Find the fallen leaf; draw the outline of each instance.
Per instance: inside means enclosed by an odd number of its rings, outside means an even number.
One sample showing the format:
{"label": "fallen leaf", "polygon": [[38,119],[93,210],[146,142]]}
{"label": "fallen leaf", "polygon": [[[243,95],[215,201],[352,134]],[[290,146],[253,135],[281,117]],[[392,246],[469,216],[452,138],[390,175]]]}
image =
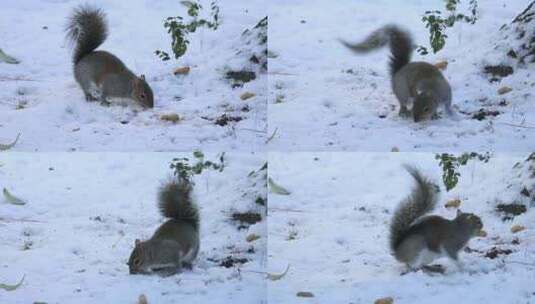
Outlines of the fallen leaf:
{"label": "fallen leaf", "polygon": [[277,274],[267,273],[267,278],[272,281],[280,280],[281,279],[286,275],[289,270],[290,265],[288,264],[286,269],[283,273],[279,274]]}
{"label": "fallen leaf", "polygon": [[11,285],[5,284],[0,283],[0,288],[5,290],[7,291],[11,291],[15,290],[19,287],[20,287],[24,280],[25,276],[24,274],[22,278],[20,281],[20,282],[15,285]]}
{"label": "fallen leaf", "polygon": [[306,291],[299,291],[301,292],[297,292],[296,296],[299,297],[310,298],[314,297],[313,293]]}
{"label": "fallen leaf", "polygon": [[16,138],[12,143],[8,144],[0,144],[0,151],[3,151],[8,150],[15,146],[19,139],[21,134],[19,133]]}
{"label": "fallen leaf", "polygon": [[292,193],[286,189],[278,185],[270,178],[268,178],[268,183],[270,187],[271,192],[282,195],[289,195]]}
{"label": "fallen leaf", "polygon": [[9,64],[19,64],[20,62],[19,60],[13,57],[8,55],[1,50],[3,49],[0,49],[0,62],[5,62]]}
{"label": "fallen leaf", "polygon": [[502,95],[512,91],[513,89],[507,86],[504,86],[499,89],[498,89],[497,93],[500,95]]}
{"label": "fallen leaf", "polygon": [[246,100],[255,96],[255,94],[250,92],[247,92],[243,93],[240,97],[241,100]]}
{"label": "fallen leaf", "polygon": [[25,201],[13,195],[5,188],[3,188],[3,193],[7,201],[12,204],[17,205],[25,205],[26,203]]}

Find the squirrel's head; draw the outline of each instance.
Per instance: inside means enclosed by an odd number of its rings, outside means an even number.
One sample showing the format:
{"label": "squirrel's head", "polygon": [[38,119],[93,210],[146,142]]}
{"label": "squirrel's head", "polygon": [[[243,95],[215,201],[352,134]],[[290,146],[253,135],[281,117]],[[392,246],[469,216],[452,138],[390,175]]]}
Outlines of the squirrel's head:
{"label": "squirrel's head", "polygon": [[146,252],[145,243],[136,238],[135,242],[135,246],[130,256],[129,260],[127,264],[129,266],[129,270],[130,274],[145,274],[149,272],[146,261],[147,254]]}
{"label": "squirrel's head", "polygon": [[133,98],[144,107],[148,108],[152,108],[154,105],[153,97],[153,93],[150,87],[146,81],[144,75],[140,75],[140,77],[135,79],[134,82]]}
{"label": "squirrel's head", "polygon": [[471,232],[473,236],[479,235],[483,227],[483,224],[481,218],[474,214],[470,213],[464,213],[459,210],[457,210],[457,215],[455,219],[455,221],[459,223],[464,227],[465,227]]}
{"label": "squirrel's head", "polygon": [[430,91],[418,91],[414,99],[414,103],[412,109],[414,121],[418,122],[422,120],[431,119],[435,113],[438,106],[438,104],[433,95]]}

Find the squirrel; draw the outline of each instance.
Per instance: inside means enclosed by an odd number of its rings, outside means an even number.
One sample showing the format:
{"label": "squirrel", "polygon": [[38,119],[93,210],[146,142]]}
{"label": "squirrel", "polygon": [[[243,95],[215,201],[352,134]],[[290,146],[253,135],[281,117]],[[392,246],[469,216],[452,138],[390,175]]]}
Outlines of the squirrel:
{"label": "squirrel", "polygon": [[158,228],[150,239],[143,241],[136,239],[134,248],[130,256],[128,263],[130,274],[144,274],[157,273],[164,276],[172,275],[180,271],[183,267],[188,269],[192,269],[192,263],[198,255],[200,244],[199,233],[200,219],[197,205],[193,202],[192,195],[193,186],[191,181],[186,178],[179,178],[170,181],[160,187],[158,194],[158,206],[162,215],[169,219]]}
{"label": "squirrel", "polygon": [[128,69],[122,61],[111,53],[104,51],[94,51],[106,40],[108,33],[108,27],[105,14],[102,10],[87,5],[83,5],[75,9],[69,19],[66,29],[67,37],[75,46],[73,54],[74,74],[76,80],[83,90],[87,101],[94,101],[99,100],[104,104],[110,104],[108,98],[115,98],[132,99],[144,107],[153,108],[153,93],[144,76],[138,77]]}
{"label": "squirrel", "polygon": [[480,217],[470,213],[464,213],[458,210],[455,219],[450,220],[435,215],[423,216],[433,210],[438,200],[438,186],[427,179],[415,168],[405,165],[405,168],[416,181],[416,186],[411,193],[398,207],[393,216],[390,226],[390,247],[395,258],[399,261],[404,263],[412,270],[425,267],[435,259],[445,255],[454,261],[458,269],[462,269],[462,264],[458,258],[458,252],[467,244],[469,240],[482,232],[483,224]]}
{"label": "squirrel", "polygon": [[362,42],[355,44],[351,44],[341,39],[340,42],[354,52],[360,54],[367,53],[389,44],[391,55],[389,64],[390,68],[391,82],[394,93],[400,104],[399,116],[404,117],[408,117],[412,116],[415,122],[435,117],[439,105],[443,105],[448,116],[453,117],[453,112],[451,106],[452,93],[451,88],[448,82],[437,67],[426,62],[410,62],[412,54],[414,48],[411,36],[408,32],[402,30],[394,25],[386,25],[373,32]]}

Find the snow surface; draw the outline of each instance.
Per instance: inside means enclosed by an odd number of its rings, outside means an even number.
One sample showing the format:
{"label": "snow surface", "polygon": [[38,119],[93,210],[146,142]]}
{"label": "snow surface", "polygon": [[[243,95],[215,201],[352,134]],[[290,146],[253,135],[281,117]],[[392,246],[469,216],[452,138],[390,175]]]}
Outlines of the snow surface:
{"label": "snow surface", "polygon": [[[412,303],[516,303],[520,304],[535,303],[535,218],[534,203],[519,195],[523,186],[533,187],[535,163],[531,163],[531,174],[527,174],[528,164],[524,162],[526,155],[501,154],[491,157],[490,162],[471,161],[460,169],[461,175],[457,187],[447,193],[441,181],[442,171],[432,153],[325,153],[271,153],[269,157],[270,177],[279,185],[289,190],[291,194],[286,196],[269,193],[268,221],[269,225],[268,272],[280,272],[290,265],[289,273],[281,280],[268,283],[268,303],[373,303],[376,299],[391,296],[395,304]],[[421,169],[422,173],[441,184],[441,197],[434,213],[452,219],[457,211],[445,209],[444,203],[451,199],[460,198],[462,211],[475,213],[481,217],[488,237],[471,239],[468,245],[471,249],[486,252],[493,247],[512,250],[511,255],[501,255],[494,259],[485,258],[483,252],[460,253],[460,259],[466,264],[463,272],[457,272],[454,265],[445,258],[435,261],[446,267],[446,275],[428,275],[421,272],[399,275],[406,268],[390,255],[388,243],[388,226],[394,209],[410,192],[415,182],[402,167],[403,163],[412,164]],[[499,201],[507,203],[514,201],[527,202],[528,212],[516,217],[511,221],[502,221],[500,215],[493,210]],[[313,292],[314,298],[297,298],[296,293],[302,291]],[[527,229],[512,235],[510,228],[518,223]],[[516,237],[519,241],[518,246],[511,243]]]}
{"label": "snow surface", "polygon": [[[191,42],[185,55],[178,60],[163,62],[153,53],[158,49],[170,52],[171,39],[163,25],[164,18],[171,16],[187,16],[185,7],[175,0],[97,0],[86,1],[50,0],[1,0],[0,25],[1,49],[22,61],[19,65],[0,64],[0,143],[11,142],[19,132],[23,135],[13,150],[29,151],[189,151],[201,147],[205,150],[231,150],[258,151],[264,146],[267,120],[267,76],[264,72],[242,87],[234,89],[224,75],[228,69],[249,68],[249,58],[235,53],[244,46],[242,32],[255,26],[266,14],[266,4],[259,0],[243,2],[225,0],[219,1],[221,24],[218,30],[200,29],[189,37]],[[134,106],[124,107],[118,106],[104,107],[97,103],[88,103],[73,77],[71,60],[72,56],[71,48],[65,39],[64,28],[72,9],[82,3],[90,3],[102,8],[107,15],[109,23],[109,37],[99,49],[115,53],[135,74],[145,74],[155,96],[155,109],[143,111]],[[221,127],[209,120],[225,115],[240,116],[244,120]],[[183,119],[175,125],[160,120],[161,114],[177,113]],[[171,71],[181,66],[191,66],[191,72],[185,76],[174,76]],[[244,102],[238,97],[245,92],[252,92],[257,96]],[[210,1],[201,1],[205,8],[204,14],[209,13]],[[247,106],[248,112],[242,110]]]}
{"label": "snow surface", "polygon": [[[444,118],[424,123],[416,123],[398,117],[399,105],[391,89],[387,64],[389,51],[385,49],[367,55],[357,56],[339,43],[339,37],[355,43],[386,23],[396,23],[410,31],[416,44],[428,46],[428,33],[421,18],[426,10],[444,10],[444,0],[422,0],[324,1],[320,0],[298,1],[272,0],[269,7],[269,51],[274,54],[269,61],[268,134],[276,134],[269,144],[270,150],[281,151],[293,150],[300,151],[335,150],[364,151],[390,151],[395,147],[402,151],[529,151],[535,149],[535,114],[533,65],[522,68],[514,66],[515,73],[499,82],[490,83],[487,76],[482,73],[484,65],[506,62],[503,49],[496,49],[495,44],[504,40],[499,28],[510,21],[528,6],[529,0],[503,0],[479,1],[479,18],[475,25],[459,23],[447,31],[448,38],[444,49],[437,54],[422,56],[414,52],[413,61],[422,60],[434,63],[444,60],[450,63],[444,73],[453,88],[453,105],[459,117],[458,121]],[[496,117],[488,117],[480,122],[470,117],[482,108],[502,113]],[[514,91],[499,96],[496,91],[503,86],[510,86]]]}
{"label": "snow surface", "polygon": [[[248,154],[227,153],[227,166],[223,172],[206,171],[195,177],[196,184],[194,191],[201,215],[201,251],[192,270],[166,278],[155,276],[129,275],[127,262],[136,238],[147,239],[164,220],[156,208],[156,189],[172,172],[168,165],[174,157],[191,157],[191,154],[167,153],[137,154],[115,153],[11,153],[0,155],[0,187],[5,187],[13,194],[27,201],[25,206],[12,205],[0,199],[0,228],[2,235],[0,242],[0,283],[15,284],[25,274],[24,283],[17,290],[8,292],[0,289],[0,303],[31,303],[39,301],[49,303],[137,303],[139,294],[145,294],[149,303],[260,303],[266,300],[266,287],[263,271],[266,262],[267,224],[263,221],[244,229],[238,229],[238,225],[229,219],[233,211],[253,210],[258,207],[254,202],[258,195],[266,197],[265,177],[249,173],[260,168],[266,160],[264,156],[252,153]],[[229,268],[221,267],[211,259],[219,260],[228,256],[250,259],[248,263]],[[253,233],[261,237],[255,241],[247,242],[246,237]],[[215,155],[207,155],[206,160],[215,160]],[[254,248],[254,253],[246,253],[250,248]]]}

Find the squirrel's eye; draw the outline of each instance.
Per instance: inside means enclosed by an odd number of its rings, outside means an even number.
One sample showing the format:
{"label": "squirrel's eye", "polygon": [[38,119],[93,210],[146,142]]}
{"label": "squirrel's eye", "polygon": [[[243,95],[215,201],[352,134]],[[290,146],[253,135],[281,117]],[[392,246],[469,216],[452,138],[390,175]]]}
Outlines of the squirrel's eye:
{"label": "squirrel's eye", "polygon": [[424,107],[424,111],[427,112],[429,111],[429,107]]}
{"label": "squirrel's eye", "polygon": [[141,262],[139,259],[135,259],[134,261],[134,265],[138,266],[142,263]]}
{"label": "squirrel's eye", "polygon": [[145,99],[146,95],[142,93],[140,96],[142,99]]}

